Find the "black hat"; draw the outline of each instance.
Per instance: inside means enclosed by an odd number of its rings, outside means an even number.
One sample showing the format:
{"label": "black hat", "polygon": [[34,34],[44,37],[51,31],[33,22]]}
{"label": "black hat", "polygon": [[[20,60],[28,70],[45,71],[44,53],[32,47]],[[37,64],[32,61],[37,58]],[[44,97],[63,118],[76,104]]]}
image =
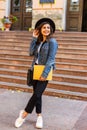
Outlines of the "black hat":
{"label": "black hat", "polygon": [[50,24],[50,25],[53,29],[53,34],[55,31],[55,25],[54,21],[49,18],[43,18],[39,20],[38,20],[35,25],[35,29],[41,24],[44,22],[46,22]]}

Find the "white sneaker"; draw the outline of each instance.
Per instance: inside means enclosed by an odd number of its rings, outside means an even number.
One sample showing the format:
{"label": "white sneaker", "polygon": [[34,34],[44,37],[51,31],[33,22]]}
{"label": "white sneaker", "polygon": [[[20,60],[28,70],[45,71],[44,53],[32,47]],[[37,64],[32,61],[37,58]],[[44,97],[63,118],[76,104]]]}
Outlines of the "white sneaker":
{"label": "white sneaker", "polygon": [[39,116],[37,117],[36,128],[41,128],[39,129],[43,128],[43,121],[42,116]]}
{"label": "white sneaker", "polygon": [[25,118],[22,118],[22,113],[23,115],[24,110],[21,110],[19,116],[16,120],[15,123],[15,127],[19,128],[24,122],[25,120]]}

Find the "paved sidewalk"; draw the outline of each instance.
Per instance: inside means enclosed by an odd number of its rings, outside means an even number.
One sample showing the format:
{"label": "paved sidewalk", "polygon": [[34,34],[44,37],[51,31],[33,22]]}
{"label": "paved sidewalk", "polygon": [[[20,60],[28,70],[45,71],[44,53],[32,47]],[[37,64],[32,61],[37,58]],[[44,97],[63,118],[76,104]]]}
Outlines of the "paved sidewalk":
{"label": "paved sidewalk", "polygon": [[[85,101],[72,100],[68,99],[59,98],[48,96],[43,96],[43,110],[44,128],[41,130],[87,130],[87,102]],[[31,94],[30,93],[20,92],[13,91],[9,90],[6,90],[0,89],[0,130],[38,130],[35,128],[36,116],[35,111],[30,115],[27,118],[25,122],[22,127],[19,128],[15,128],[14,125],[15,120],[18,116],[20,110],[24,108],[27,103],[29,98],[30,98]]]}

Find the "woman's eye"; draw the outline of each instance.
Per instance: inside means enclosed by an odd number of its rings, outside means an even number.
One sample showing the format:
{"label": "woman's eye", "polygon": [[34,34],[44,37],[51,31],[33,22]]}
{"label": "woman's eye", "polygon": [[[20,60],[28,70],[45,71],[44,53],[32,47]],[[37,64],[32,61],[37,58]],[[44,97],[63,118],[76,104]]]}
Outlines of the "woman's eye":
{"label": "woman's eye", "polygon": [[50,27],[45,27],[42,29],[50,29]]}
{"label": "woman's eye", "polygon": [[50,29],[50,27],[47,27],[47,29]]}

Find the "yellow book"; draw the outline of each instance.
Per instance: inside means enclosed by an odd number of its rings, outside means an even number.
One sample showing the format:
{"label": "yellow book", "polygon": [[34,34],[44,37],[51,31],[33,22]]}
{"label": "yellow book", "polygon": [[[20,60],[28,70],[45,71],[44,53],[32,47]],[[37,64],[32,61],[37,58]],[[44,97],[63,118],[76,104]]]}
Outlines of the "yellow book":
{"label": "yellow book", "polygon": [[[34,80],[38,80],[40,77],[43,71],[45,66],[43,65],[34,65],[33,80],[34,78]],[[46,80],[52,80],[52,68],[51,71],[50,71]]]}

